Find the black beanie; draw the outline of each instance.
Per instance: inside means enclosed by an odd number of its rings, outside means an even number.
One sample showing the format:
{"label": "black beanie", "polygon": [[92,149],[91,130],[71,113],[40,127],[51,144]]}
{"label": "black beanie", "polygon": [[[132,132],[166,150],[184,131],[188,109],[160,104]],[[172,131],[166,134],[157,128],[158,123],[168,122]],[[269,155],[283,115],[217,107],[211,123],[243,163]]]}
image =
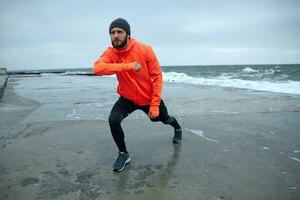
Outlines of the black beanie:
{"label": "black beanie", "polygon": [[130,26],[128,22],[124,19],[123,18],[120,18],[116,19],[110,24],[109,29],[109,33],[111,33],[111,30],[116,27],[121,28],[130,36]]}

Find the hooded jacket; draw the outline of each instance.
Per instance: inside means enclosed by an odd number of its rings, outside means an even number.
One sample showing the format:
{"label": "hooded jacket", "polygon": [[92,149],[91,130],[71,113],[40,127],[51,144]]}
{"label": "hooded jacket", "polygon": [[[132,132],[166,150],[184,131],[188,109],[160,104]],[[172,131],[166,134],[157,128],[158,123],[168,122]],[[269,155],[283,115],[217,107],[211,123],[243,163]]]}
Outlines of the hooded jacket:
{"label": "hooded jacket", "polygon": [[[161,97],[162,83],[162,74],[160,66],[155,54],[150,46],[144,44],[130,37],[127,47],[121,50],[111,47],[106,50],[94,64],[93,70],[96,75],[109,75],[116,74],[119,83],[117,87],[117,92],[123,97],[130,100],[140,106],[150,105],[150,113],[157,114],[158,116]],[[134,69],[136,63],[141,64],[141,69],[138,73]]]}

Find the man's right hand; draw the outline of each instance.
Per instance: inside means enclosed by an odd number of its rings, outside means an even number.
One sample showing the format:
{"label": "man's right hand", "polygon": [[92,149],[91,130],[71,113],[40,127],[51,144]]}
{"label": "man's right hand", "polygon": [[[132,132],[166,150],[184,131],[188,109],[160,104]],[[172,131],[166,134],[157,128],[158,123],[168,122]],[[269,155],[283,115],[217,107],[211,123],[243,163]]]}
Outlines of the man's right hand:
{"label": "man's right hand", "polygon": [[134,67],[135,72],[139,72],[141,69],[141,65],[137,63],[136,63]]}

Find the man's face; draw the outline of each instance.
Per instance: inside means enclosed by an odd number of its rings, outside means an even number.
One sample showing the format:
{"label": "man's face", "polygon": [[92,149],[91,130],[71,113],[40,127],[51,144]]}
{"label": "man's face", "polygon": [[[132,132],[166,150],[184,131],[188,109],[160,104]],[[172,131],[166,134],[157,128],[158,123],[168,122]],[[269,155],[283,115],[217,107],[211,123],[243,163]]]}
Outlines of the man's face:
{"label": "man's face", "polygon": [[127,42],[128,36],[126,32],[123,29],[116,27],[112,29],[110,33],[111,39],[112,44],[114,48],[121,49],[126,48],[127,46]]}

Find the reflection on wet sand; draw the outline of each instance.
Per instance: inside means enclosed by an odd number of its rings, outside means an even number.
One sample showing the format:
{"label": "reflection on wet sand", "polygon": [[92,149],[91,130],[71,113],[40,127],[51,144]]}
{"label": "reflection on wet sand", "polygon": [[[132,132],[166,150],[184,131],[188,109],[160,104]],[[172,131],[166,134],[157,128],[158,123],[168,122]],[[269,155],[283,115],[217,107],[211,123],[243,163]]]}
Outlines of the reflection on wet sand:
{"label": "reflection on wet sand", "polygon": [[173,152],[171,157],[168,162],[164,165],[140,165],[134,166],[128,165],[127,169],[120,173],[114,173],[115,177],[117,177],[118,182],[116,186],[115,193],[115,200],[123,199],[129,195],[133,198],[132,193],[138,199],[164,199],[170,196],[173,193],[169,190],[176,190],[176,186],[174,184],[170,184],[170,180],[174,175],[174,170],[178,161],[181,150],[181,145],[173,145]]}

